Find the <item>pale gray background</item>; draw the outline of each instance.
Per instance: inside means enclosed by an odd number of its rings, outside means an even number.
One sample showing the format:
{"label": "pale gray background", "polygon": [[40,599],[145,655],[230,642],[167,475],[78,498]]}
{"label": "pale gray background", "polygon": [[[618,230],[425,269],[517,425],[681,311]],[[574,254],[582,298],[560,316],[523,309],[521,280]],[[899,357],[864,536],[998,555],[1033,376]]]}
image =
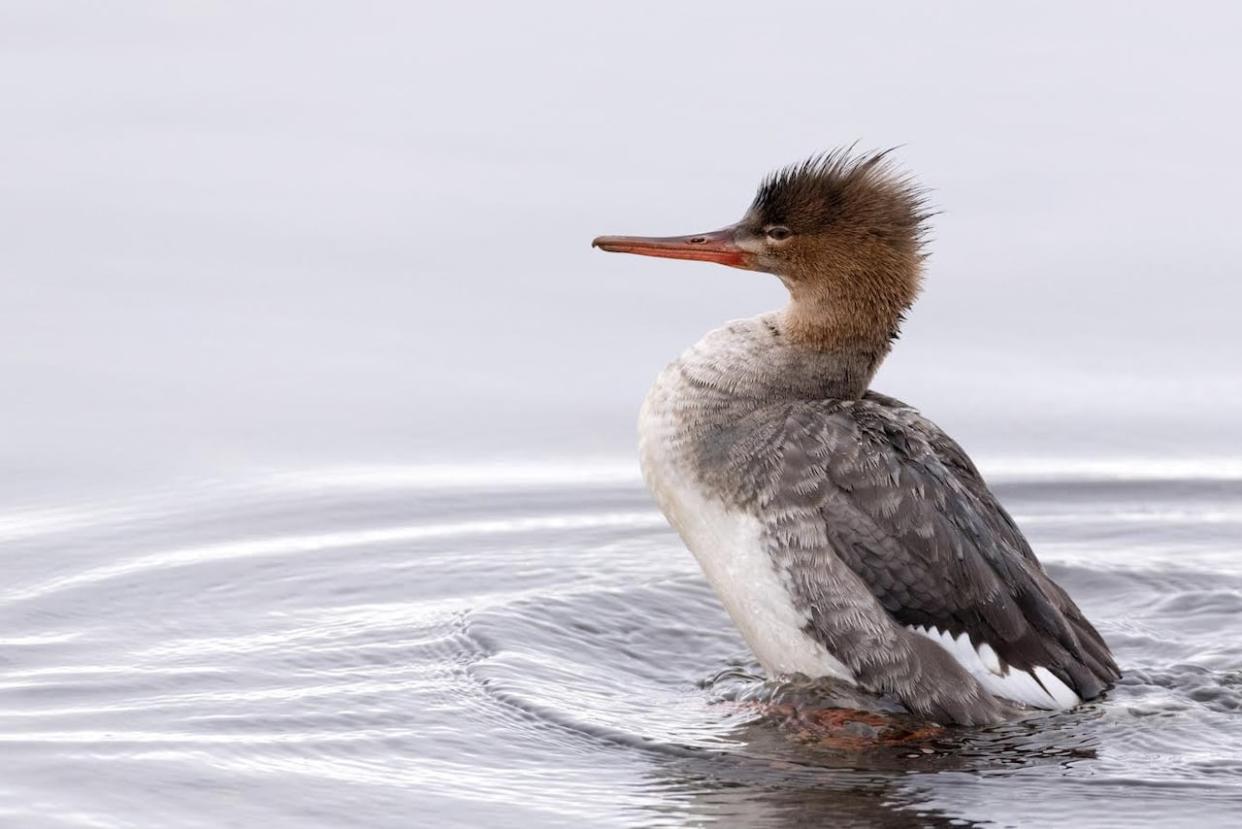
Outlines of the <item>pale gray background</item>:
{"label": "pale gray background", "polygon": [[802,4],[59,3],[6,1],[0,8],[0,435],[6,490],[132,475],[217,472],[241,466],[630,456],[636,406],[657,369],[711,326],[782,303],[774,279],[705,265],[605,256],[587,246],[599,232],[676,233],[708,229],[737,219],[768,169],[838,144],[903,145],[897,157],[931,188],[940,208],[926,294],[876,385],[919,406],[983,457],[1207,457],[1238,454],[1239,353],[1240,24],[1233,4]]}

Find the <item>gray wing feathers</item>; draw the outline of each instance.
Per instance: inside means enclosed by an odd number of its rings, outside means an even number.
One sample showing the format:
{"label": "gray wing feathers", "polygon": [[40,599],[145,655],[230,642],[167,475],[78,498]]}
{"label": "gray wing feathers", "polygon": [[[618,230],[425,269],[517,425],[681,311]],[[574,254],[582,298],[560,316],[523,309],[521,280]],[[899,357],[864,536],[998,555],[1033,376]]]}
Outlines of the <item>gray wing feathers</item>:
{"label": "gray wing feathers", "polygon": [[701,469],[716,470],[714,484],[761,518],[775,563],[787,573],[809,618],[808,628],[853,669],[868,688],[893,694],[918,712],[964,722],[997,720],[1003,708],[936,643],[906,631],[904,625],[929,625],[991,645],[1005,664],[1024,670],[1043,665],[1084,699],[1096,696],[1119,675],[1105,644],[1067,595],[1047,577],[1011,518],[999,505],[964,452],[930,422],[899,402],[875,394],[861,400],[784,403],[762,408],[703,442]]}

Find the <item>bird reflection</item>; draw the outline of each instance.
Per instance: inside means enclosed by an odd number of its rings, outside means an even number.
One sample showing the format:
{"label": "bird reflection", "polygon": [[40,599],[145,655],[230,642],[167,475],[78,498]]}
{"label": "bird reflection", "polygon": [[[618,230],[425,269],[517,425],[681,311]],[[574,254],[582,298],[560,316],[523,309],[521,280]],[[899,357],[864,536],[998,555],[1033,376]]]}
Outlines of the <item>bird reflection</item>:
{"label": "bird reflection", "polygon": [[966,827],[980,824],[947,811],[937,793],[938,776],[945,773],[986,773],[993,777],[1037,765],[1071,766],[1096,759],[1096,745],[1088,721],[1100,717],[1098,705],[982,728],[933,726],[895,711],[829,706],[830,702],[851,702],[849,686],[758,682],[744,670],[733,669],[707,683],[723,709],[750,713],[728,735],[734,746],[728,751],[655,755],[650,775],[659,788],[672,794],[656,809],[661,815],[684,823],[755,827],[859,826],[878,827]]}

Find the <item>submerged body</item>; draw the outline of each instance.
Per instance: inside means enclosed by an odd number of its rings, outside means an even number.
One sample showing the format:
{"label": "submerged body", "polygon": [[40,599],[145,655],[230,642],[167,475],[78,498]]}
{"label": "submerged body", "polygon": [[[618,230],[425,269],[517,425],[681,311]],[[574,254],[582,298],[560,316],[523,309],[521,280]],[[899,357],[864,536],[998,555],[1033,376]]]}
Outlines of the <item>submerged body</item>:
{"label": "submerged body", "polygon": [[1103,640],[1064,591],[1047,576],[1020,532],[960,447],[916,410],[867,388],[918,288],[922,213],[914,191],[879,164],[880,156],[853,162],[838,154],[787,170],[768,182],[742,223],[711,234],[677,238],[603,237],[595,243],[607,250],[713,261],[778,274],[792,293],[789,308],[714,330],[663,371],[648,395],[639,422],[643,475],[667,518],[686,543],[757,658],[770,674],[836,678],[897,699],[916,714],[947,723],[996,723],[1026,707],[1062,709],[1099,695],[1120,675]]}

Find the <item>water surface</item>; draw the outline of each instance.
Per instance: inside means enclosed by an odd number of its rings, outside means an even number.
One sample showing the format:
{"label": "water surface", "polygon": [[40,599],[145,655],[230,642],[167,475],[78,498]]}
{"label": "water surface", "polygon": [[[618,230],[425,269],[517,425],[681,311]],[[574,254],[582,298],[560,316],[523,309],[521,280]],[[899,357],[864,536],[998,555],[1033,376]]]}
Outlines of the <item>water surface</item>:
{"label": "water surface", "polygon": [[887,741],[820,729],[810,695],[766,684],[693,563],[626,465],[316,468],[187,482],[100,501],[16,506],[0,515],[6,565],[0,597],[0,737],[6,770],[0,789],[0,823],[6,826],[449,826],[922,825],[1233,826],[1242,815],[1242,559],[1242,479],[1228,466],[1078,468],[1065,476],[1045,464],[1010,465],[997,487],[1056,578],[1071,591],[1113,646],[1126,678],[1103,702],[998,728],[936,730]]}

